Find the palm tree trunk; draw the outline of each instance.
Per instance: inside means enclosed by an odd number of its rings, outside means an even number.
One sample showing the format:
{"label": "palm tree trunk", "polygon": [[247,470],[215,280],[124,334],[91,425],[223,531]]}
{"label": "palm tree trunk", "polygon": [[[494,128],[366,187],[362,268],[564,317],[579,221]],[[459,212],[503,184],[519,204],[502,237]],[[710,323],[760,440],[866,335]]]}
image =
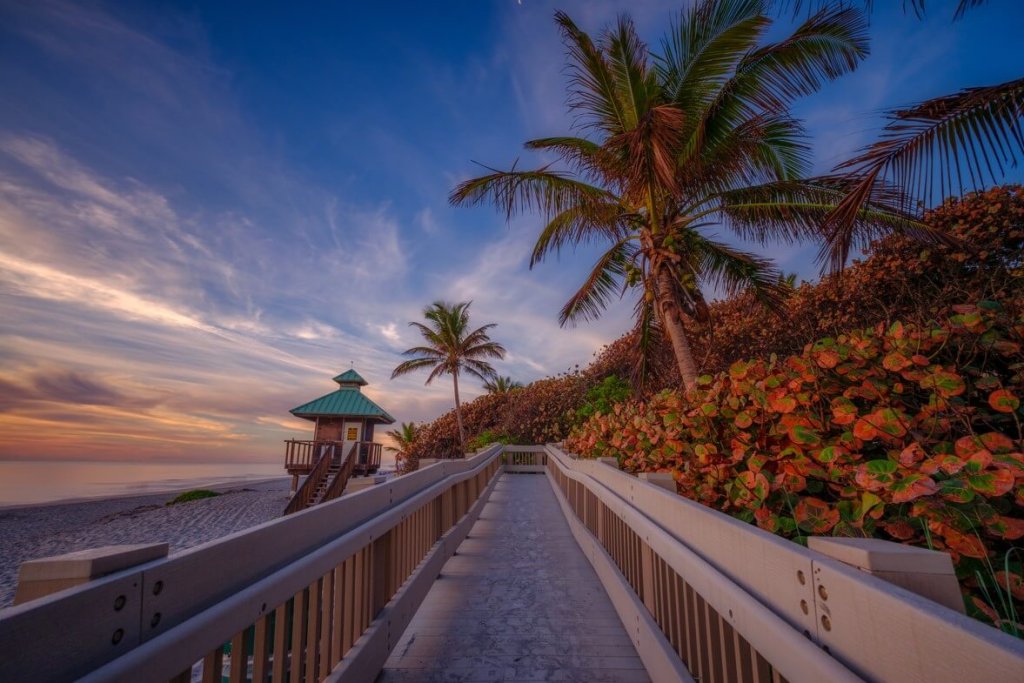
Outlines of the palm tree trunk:
{"label": "palm tree trunk", "polygon": [[460,446],[462,457],[465,457],[465,443],[463,423],[461,412],[461,407],[459,394],[458,377],[458,372],[453,373],[455,403],[456,411],[456,417],[458,426]]}
{"label": "palm tree trunk", "polygon": [[678,305],[674,300],[671,276],[667,270],[663,268],[659,273],[657,279],[657,306],[663,324],[668,334],[677,363],[680,375],[685,389],[690,390],[696,386],[697,370],[693,354],[681,318]]}

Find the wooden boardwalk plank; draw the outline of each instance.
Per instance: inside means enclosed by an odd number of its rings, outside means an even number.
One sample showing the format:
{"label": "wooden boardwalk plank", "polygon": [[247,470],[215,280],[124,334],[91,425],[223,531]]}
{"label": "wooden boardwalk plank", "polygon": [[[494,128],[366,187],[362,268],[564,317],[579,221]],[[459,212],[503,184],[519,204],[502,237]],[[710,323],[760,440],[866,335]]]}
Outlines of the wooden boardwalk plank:
{"label": "wooden boardwalk plank", "polygon": [[545,477],[537,474],[504,474],[469,535],[449,561],[389,659],[377,683],[398,683],[408,681],[529,681],[646,682],[650,680],[595,573],[574,540]]}

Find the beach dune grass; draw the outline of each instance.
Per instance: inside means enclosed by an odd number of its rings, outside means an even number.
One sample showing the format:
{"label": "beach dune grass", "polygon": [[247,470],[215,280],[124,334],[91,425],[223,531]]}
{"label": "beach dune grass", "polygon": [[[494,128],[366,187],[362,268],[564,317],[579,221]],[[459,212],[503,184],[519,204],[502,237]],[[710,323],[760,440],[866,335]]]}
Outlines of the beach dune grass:
{"label": "beach dune grass", "polygon": [[180,494],[166,504],[171,505],[209,498],[210,498],[222,495],[218,492],[207,489],[197,489],[184,492]]}

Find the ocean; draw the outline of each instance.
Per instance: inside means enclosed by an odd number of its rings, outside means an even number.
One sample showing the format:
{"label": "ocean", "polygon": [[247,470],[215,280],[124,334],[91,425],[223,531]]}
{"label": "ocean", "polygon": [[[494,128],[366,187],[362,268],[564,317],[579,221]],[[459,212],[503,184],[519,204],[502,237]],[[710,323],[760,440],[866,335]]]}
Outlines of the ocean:
{"label": "ocean", "polygon": [[218,463],[206,464],[66,461],[0,461],[0,506],[35,504],[77,499],[102,498],[130,495],[144,495],[214,485],[243,484],[250,481],[287,476],[282,463]]}

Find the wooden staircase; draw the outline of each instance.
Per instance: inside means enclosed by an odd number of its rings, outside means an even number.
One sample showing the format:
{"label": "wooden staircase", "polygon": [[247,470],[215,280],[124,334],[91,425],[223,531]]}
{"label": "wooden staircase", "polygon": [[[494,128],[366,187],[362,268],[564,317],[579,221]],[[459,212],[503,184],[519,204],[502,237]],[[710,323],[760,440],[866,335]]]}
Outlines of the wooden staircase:
{"label": "wooden staircase", "polygon": [[353,471],[357,458],[360,443],[354,443],[346,455],[342,456],[340,443],[325,443],[321,448],[318,458],[306,479],[298,489],[283,513],[285,516],[341,496]]}
{"label": "wooden staircase", "polygon": [[306,507],[310,507],[323,501],[326,494],[335,478],[342,468],[341,462],[332,461],[326,472],[326,476],[320,479],[318,486],[311,496],[309,501]]}

